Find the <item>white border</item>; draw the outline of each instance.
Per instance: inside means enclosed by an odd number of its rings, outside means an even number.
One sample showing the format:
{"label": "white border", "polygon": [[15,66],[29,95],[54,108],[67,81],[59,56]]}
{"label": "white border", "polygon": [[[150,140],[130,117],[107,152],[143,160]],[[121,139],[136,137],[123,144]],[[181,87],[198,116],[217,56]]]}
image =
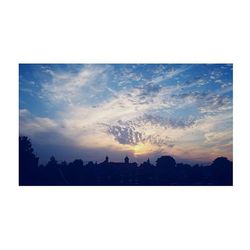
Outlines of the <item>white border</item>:
{"label": "white border", "polygon": [[[1,236],[0,249],[50,250],[59,249],[107,249],[111,250],[122,249],[193,249],[249,249],[250,245],[247,236],[249,221],[249,168],[248,164],[249,116],[249,38],[247,34],[249,19],[247,1],[217,1],[213,0],[207,1],[190,0],[120,1],[111,0],[105,1],[92,0],[86,1],[33,1],[29,0],[17,1],[13,0],[0,2],[1,62],[0,85],[1,130],[0,188],[1,186],[0,224]],[[17,151],[18,123],[18,63],[177,63],[234,63],[234,187],[228,187],[53,187],[19,187],[17,180],[17,154],[12,153]]]}

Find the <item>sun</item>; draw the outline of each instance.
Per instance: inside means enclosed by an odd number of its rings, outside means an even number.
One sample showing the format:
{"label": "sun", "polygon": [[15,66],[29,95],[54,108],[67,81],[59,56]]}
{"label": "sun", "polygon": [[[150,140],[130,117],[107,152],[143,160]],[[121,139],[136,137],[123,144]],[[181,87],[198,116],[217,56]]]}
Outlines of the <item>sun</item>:
{"label": "sun", "polygon": [[141,143],[131,146],[131,150],[133,151],[134,156],[139,156],[148,154],[152,152],[153,151],[152,147],[153,146],[147,143]]}

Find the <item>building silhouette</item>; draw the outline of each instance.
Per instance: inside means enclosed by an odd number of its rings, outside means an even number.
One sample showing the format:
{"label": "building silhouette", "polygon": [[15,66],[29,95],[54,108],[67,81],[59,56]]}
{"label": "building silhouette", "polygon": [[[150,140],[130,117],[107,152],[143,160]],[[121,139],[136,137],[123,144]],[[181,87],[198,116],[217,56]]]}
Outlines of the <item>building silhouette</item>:
{"label": "building silhouette", "polygon": [[129,164],[129,159],[127,155],[124,160],[125,164]]}
{"label": "building silhouette", "polygon": [[99,166],[114,167],[114,166],[117,167],[137,167],[137,163],[135,162],[131,163],[129,162],[129,158],[127,155],[124,159],[124,162],[115,162],[109,161],[109,157],[107,156],[106,156],[104,161],[97,165]]}

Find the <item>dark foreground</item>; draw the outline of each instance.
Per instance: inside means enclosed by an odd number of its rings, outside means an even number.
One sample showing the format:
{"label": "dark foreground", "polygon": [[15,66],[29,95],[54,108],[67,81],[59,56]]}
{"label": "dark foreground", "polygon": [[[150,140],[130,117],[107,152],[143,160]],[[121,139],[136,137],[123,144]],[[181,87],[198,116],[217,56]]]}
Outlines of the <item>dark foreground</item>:
{"label": "dark foreground", "polygon": [[82,160],[79,159],[69,163],[64,162],[58,163],[53,156],[45,167],[38,164],[38,158],[34,155],[31,143],[27,137],[19,137],[19,185],[30,186],[94,186],[166,186],[233,186],[233,169],[232,162],[224,157],[220,157],[214,160],[212,164],[208,166],[192,166],[180,163],[176,164],[175,160],[170,156],[163,156],[158,158],[156,166],[152,165],[149,160],[139,166],[135,163],[129,163],[129,159],[126,157],[124,163],[109,162],[108,156],[105,161],[99,164],[91,162],[84,165]]}

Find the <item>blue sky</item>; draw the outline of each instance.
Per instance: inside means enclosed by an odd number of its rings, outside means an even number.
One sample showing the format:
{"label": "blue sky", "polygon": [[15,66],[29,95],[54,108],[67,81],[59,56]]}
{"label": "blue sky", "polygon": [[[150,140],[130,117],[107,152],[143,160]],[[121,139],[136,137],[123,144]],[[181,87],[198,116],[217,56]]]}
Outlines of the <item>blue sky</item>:
{"label": "blue sky", "polygon": [[149,157],[154,160],[161,155],[167,154],[173,156],[180,161],[203,163],[210,162],[215,158],[222,155],[232,159],[232,77],[233,71],[232,64],[86,64],[19,64],[19,84],[20,134],[29,136],[32,140],[35,149],[42,162],[46,162],[50,155],[55,155],[58,160],[72,160],[79,157],[85,160],[102,161],[107,153],[112,160],[122,160],[126,154],[134,160],[140,162]]}

